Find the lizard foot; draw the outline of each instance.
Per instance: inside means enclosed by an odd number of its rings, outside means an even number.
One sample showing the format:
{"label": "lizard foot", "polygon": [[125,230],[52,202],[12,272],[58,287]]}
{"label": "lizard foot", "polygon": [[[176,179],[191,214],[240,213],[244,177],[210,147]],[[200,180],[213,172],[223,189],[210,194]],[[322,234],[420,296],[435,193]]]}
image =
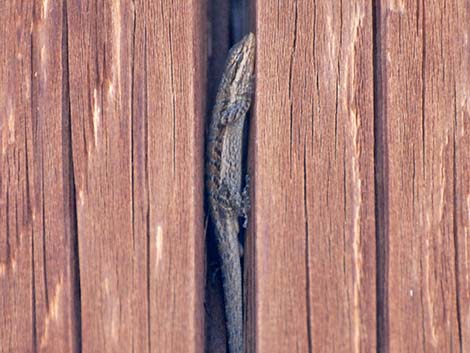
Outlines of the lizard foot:
{"label": "lizard foot", "polygon": [[244,219],[243,228],[247,228],[248,222],[248,214],[251,208],[250,191],[249,193],[250,187],[250,177],[248,172],[245,177],[245,186],[242,192],[241,196],[242,200],[241,207],[241,215]]}

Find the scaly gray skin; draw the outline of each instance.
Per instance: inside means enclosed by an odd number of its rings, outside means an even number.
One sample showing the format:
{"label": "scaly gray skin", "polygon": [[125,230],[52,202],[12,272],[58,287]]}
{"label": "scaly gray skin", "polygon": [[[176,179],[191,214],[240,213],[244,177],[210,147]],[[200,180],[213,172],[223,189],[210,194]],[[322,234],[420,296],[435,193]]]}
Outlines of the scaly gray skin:
{"label": "scaly gray skin", "polygon": [[242,154],[243,128],[246,115],[251,103],[251,98],[253,91],[253,81],[255,42],[255,36],[251,33],[247,35],[230,50],[216,99],[209,128],[206,164],[206,184],[208,192],[209,210],[215,229],[221,263],[229,353],[244,353],[242,286],[240,251],[238,240],[239,228],[239,217],[246,214],[248,203],[241,192],[242,184]]}

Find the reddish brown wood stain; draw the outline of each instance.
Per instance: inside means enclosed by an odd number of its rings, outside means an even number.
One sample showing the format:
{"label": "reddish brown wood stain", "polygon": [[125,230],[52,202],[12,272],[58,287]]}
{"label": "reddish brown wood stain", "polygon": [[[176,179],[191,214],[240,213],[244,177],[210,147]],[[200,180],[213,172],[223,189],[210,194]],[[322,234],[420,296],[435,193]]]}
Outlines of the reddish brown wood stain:
{"label": "reddish brown wood stain", "polygon": [[[253,6],[253,28],[257,35],[256,92],[251,124],[250,157],[253,205],[245,254],[248,352],[470,352],[470,246],[468,240],[470,225],[470,10],[465,0],[407,1],[286,1],[258,0]],[[196,1],[12,0],[0,3],[0,259],[0,352],[204,352],[204,321],[203,132],[206,85],[206,4]]]}
{"label": "reddish brown wood stain", "polygon": [[253,159],[256,170],[255,183],[256,196],[254,220],[256,268],[254,297],[256,316],[254,327],[257,352],[374,352],[376,347],[375,278],[375,250],[373,128],[372,10],[370,2],[284,2],[280,7],[270,6],[266,0],[263,7],[258,1],[257,12],[258,51],[255,138],[256,144],[253,150]]}
{"label": "reddish brown wood stain", "polygon": [[1,75],[0,268],[0,352],[98,352],[203,351],[203,233],[202,184],[204,91],[205,47],[202,38],[204,8],[199,2],[172,3],[172,2],[63,1],[35,1],[33,8],[18,0],[0,4],[2,20]]}
{"label": "reddish brown wood stain", "polygon": [[470,53],[468,40],[470,12],[467,3],[460,1],[443,1],[410,3],[398,1],[380,4],[376,14],[380,20],[376,33],[379,39],[377,69],[380,75],[377,103],[377,119],[381,135],[377,142],[382,154],[378,162],[383,170],[379,180],[383,187],[377,191],[381,196],[379,237],[383,239],[381,250],[385,264],[380,278],[383,282],[379,294],[383,299],[383,306],[379,308],[385,322],[381,334],[381,348],[387,352],[465,352],[469,350],[470,314],[467,245],[470,204],[463,200],[468,199],[470,179],[468,170],[469,146],[468,118],[470,105],[467,97],[470,91],[468,75]]}

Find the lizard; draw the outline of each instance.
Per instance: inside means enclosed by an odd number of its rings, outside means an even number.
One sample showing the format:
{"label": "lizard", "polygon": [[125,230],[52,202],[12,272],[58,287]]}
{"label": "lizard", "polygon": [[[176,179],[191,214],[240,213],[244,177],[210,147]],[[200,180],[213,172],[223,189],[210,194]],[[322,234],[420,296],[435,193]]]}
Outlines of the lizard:
{"label": "lizard", "polygon": [[208,132],[206,166],[206,183],[209,207],[209,213],[214,227],[221,269],[229,353],[244,353],[244,347],[242,285],[241,254],[241,247],[238,241],[239,227],[239,216],[245,216],[249,206],[247,187],[242,192],[242,159],[243,129],[246,116],[251,104],[254,82],[255,35],[250,32],[231,48],[229,52],[211,116]]}

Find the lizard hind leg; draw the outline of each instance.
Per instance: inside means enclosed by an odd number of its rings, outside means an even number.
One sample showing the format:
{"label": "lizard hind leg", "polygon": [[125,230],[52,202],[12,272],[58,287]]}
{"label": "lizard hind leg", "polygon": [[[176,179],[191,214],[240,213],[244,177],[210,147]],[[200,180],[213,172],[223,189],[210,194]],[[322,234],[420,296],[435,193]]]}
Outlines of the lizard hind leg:
{"label": "lizard hind leg", "polygon": [[246,178],[246,183],[244,188],[242,192],[232,190],[226,183],[222,183],[215,197],[217,204],[225,210],[231,212],[237,216],[243,218],[243,228],[247,228],[248,222],[248,214],[251,207],[251,204],[249,192],[249,176],[247,173]]}
{"label": "lizard hind leg", "polygon": [[240,216],[244,215],[245,204],[246,198],[245,194],[240,192],[236,190],[231,186],[229,182],[223,181],[215,195],[215,199],[217,203],[220,207],[236,216]]}
{"label": "lizard hind leg", "polygon": [[242,201],[241,208],[241,212],[240,217],[241,215],[244,219],[243,228],[247,228],[248,222],[248,214],[251,208],[250,189],[250,177],[248,172],[245,177],[245,187],[244,187],[241,195]]}

